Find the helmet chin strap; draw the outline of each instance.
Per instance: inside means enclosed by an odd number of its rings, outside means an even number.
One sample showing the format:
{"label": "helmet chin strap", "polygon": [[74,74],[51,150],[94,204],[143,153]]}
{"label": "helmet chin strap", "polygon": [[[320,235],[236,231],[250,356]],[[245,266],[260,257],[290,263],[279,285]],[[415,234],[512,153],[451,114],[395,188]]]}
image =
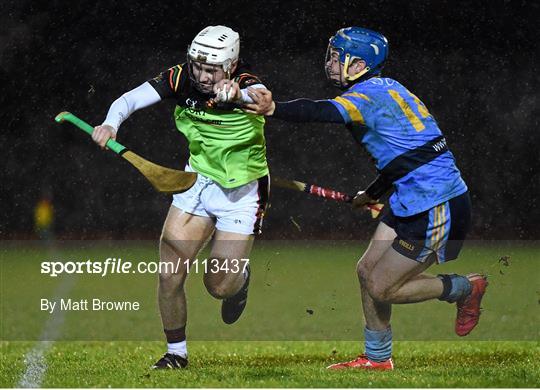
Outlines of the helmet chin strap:
{"label": "helmet chin strap", "polygon": [[344,70],[343,68],[344,76],[345,80],[349,82],[354,81],[358,79],[370,71],[371,67],[367,66],[360,72],[353,76],[349,76],[348,71],[349,70],[349,66],[351,63],[351,56],[347,52],[344,64]]}

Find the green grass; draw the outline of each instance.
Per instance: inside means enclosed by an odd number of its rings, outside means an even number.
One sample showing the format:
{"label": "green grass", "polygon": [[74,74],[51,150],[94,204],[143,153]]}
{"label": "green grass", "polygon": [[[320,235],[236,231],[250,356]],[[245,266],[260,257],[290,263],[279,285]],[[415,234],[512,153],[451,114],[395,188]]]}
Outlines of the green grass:
{"label": "green grass", "polygon": [[[394,356],[397,367],[393,372],[363,372],[359,371],[331,372],[325,369],[328,364],[353,357],[359,350],[359,342],[276,342],[207,342],[199,341],[190,343],[190,365],[187,370],[169,371],[153,371],[148,368],[162,352],[163,344],[156,342],[57,342],[47,355],[48,369],[43,383],[45,387],[325,387],[537,387],[540,382],[540,346],[536,342],[396,342]],[[22,357],[29,345],[19,342],[3,342],[2,347],[2,387],[9,387],[16,383],[23,370]]]}
{"label": "green grass", "polygon": [[[366,244],[345,242],[258,242],[251,258],[253,276],[248,307],[241,320],[233,326],[223,325],[219,316],[219,302],[206,294],[200,274],[190,276],[187,287],[189,310],[188,329],[190,368],[179,372],[154,372],[147,369],[163,352],[162,335],[155,295],[156,276],[135,274],[110,276],[79,275],[73,280],[64,276],[53,278],[40,274],[40,262],[53,259],[74,260],[104,260],[109,256],[135,261],[158,259],[155,244],[117,242],[108,249],[103,245],[74,243],[61,249],[47,250],[36,247],[4,247],[1,252],[1,362],[0,387],[12,387],[17,385],[25,369],[25,355],[43,335],[43,330],[55,317],[40,311],[39,299],[59,296],[78,299],[97,297],[104,299],[137,300],[141,305],[140,312],[68,312],[53,326],[55,342],[45,356],[47,368],[42,386],[57,387],[454,387],[537,387],[540,382],[540,273],[537,267],[538,243],[469,243],[458,261],[434,267],[432,273],[481,271],[489,274],[490,285],[483,303],[482,321],[471,335],[463,339],[453,333],[455,307],[436,301],[394,307],[393,315],[396,371],[389,373],[329,372],[323,368],[336,361],[351,359],[361,351],[362,322],[354,267]],[[511,257],[507,267],[497,260],[506,254]]]}

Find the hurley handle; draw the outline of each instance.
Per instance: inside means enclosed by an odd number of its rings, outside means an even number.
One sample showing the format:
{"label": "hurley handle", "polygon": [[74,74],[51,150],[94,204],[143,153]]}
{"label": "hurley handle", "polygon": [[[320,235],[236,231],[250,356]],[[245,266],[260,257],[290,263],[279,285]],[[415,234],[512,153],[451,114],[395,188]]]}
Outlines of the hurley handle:
{"label": "hurley handle", "polygon": [[[90,135],[92,135],[94,128],[90,125],[70,112],[65,111],[58,114],[55,118],[55,122],[61,123],[67,121],[73,124]],[[107,141],[106,146],[117,154],[120,154],[127,148],[122,145],[116,141],[111,138]]]}
{"label": "hurley handle", "polygon": [[325,198],[348,203],[352,202],[353,197],[347,194],[334,190],[326,188],[311,184],[305,184],[304,192],[317,196]]}

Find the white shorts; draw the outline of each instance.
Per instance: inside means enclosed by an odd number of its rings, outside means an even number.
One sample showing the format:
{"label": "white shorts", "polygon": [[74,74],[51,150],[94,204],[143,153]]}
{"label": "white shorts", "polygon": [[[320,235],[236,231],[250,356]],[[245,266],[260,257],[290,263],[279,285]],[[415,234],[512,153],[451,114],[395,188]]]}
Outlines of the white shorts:
{"label": "white shorts", "polygon": [[[217,230],[248,235],[255,234],[260,234],[264,215],[269,197],[269,176],[265,176],[244,185],[231,189],[225,188],[205,176],[198,174],[196,183],[186,192],[173,195],[173,206],[194,215],[213,218],[216,222],[215,226]],[[186,166],[186,171],[193,172],[190,166]]]}

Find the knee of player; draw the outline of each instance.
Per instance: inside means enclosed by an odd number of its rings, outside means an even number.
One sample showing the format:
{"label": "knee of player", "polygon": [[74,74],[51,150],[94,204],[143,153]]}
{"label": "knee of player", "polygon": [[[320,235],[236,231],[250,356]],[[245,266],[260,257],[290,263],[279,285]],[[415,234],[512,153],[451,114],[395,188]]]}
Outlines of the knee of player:
{"label": "knee of player", "polygon": [[177,246],[176,241],[174,238],[172,234],[170,234],[167,230],[163,230],[160,237],[160,246],[164,246],[165,245],[174,248],[178,247]]}
{"label": "knee of player", "polygon": [[184,275],[171,272],[159,272],[159,287],[162,293],[169,293],[173,294],[176,290],[183,287],[185,279]]}
{"label": "knee of player", "polygon": [[356,269],[356,270],[359,282],[363,285],[366,285],[369,278],[369,270],[367,266],[367,261],[361,259],[357,262]]}
{"label": "knee of player", "polygon": [[367,287],[369,294],[375,301],[383,303],[391,303],[393,290],[391,286],[387,286],[380,282],[370,278],[367,282]]}
{"label": "knee of player", "polygon": [[233,295],[235,291],[232,290],[233,286],[230,279],[225,277],[220,274],[206,273],[203,280],[205,286],[207,290],[210,295],[217,299],[222,299],[227,298]]}
{"label": "knee of player", "polygon": [[169,259],[189,258],[190,249],[189,246],[190,243],[175,238],[170,234],[166,232],[162,232],[159,243],[161,261],[165,261]]}
{"label": "knee of player", "polygon": [[229,290],[230,290],[225,282],[218,282],[206,281],[205,279],[205,286],[207,290],[210,295],[217,299],[223,299],[229,297],[231,294]]}

